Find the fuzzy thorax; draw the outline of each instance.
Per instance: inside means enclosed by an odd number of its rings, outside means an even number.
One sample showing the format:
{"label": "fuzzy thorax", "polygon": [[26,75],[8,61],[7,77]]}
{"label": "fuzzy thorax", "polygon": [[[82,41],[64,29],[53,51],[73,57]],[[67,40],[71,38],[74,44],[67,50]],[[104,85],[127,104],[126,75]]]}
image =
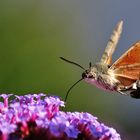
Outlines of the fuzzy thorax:
{"label": "fuzzy thorax", "polygon": [[109,66],[99,63],[98,63],[92,67],[84,72],[82,75],[83,79],[87,82],[91,84],[95,85],[99,88],[104,89],[102,90],[115,91],[117,90],[117,86],[119,82],[115,77],[115,76],[112,70],[107,67]]}

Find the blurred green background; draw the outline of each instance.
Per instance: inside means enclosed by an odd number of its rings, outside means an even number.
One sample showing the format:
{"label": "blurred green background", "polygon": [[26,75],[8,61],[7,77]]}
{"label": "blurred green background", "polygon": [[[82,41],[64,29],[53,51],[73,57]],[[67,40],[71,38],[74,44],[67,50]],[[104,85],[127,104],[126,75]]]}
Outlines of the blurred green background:
{"label": "blurred green background", "polygon": [[[126,0],[118,0],[114,1],[110,0],[101,1],[95,0],[68,0],[70,1],[62,0],[45,0],[35,1],[26,0],[22,1],[17,0],[7,1],[0,1],[0,93],[7,93],[21,94],[34,93],[38,93],[42,92],[60,96],[63,100],[68,89],[75,81],[81,78],[81,74],[83,71],[79,68],[61,61],[58,57],[62,56],[78,63],[87,68],[89,62],[95,63],[100,59],[111,33],[114,27],[120,19],[124,19],[124,28],[123,33],[113,59],[115,60],[135,42],[140,39],[140,20],[139,16],[140,10],[139,6],[140,2],[139,0],[130,1]],[[134,99],[117,94],[110,94],[84,82],[80,82],[71,92],[67,104],[66,110],[71,111],[80,111],[89,112],[98,117],[100,121],[102,121],[106,124],[115,128],[121,135],[123,140],[140,140],[140,100]]]}

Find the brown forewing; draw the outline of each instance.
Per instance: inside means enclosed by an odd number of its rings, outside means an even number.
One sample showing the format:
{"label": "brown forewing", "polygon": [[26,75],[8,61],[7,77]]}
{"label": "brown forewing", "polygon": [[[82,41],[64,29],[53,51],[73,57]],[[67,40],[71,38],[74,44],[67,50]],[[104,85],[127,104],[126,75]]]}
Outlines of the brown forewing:
{"label": "brown forewing", "polygon": [[116,77],[124,86],[128,86],[134,83],[135,81],[140,79],[140,41],[136,43],[127,51],[109,68],[114,70],[114,73]]}

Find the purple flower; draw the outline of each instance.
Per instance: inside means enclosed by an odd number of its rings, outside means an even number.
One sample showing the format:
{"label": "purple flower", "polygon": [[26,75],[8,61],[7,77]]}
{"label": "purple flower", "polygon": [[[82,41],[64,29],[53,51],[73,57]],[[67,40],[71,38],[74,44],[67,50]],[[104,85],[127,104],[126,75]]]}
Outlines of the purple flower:
{"label": "purple flower", "polygon": [[[0,140],[39,140],[37,139],[44,140],[62,140],[60,139],[67,140],[121,140],[120,136],[116,131],[116,130],[107,126],[102,123],[97,122],[97,117],[95,117],[88,113],[70,112],[64,112],[60,110],[60,107],[64,107],[64,102],[59,99],[58,97],[54,96],[46,96],[46,95],[42,93],[40,94],[30,94],[22,96],[20,96],[9,94],[1,94],[0,97],[3,98],[3,102],[0,102]],[[8,98],[14,95],[14,99],[9,100],[11,99]]]}

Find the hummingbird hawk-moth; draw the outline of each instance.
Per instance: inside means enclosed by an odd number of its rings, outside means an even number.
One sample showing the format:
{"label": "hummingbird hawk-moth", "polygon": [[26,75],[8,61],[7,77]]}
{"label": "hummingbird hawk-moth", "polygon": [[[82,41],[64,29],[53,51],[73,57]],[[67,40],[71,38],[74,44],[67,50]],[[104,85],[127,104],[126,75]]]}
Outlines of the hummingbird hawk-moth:
{"label": "hummingbird hawk-moth", "polygon": [[140,98],[140,80],[139,82],[140,76],[140,41],[137,42],[133,45],[117,60],[112,64],[112,56],[115,50],[120,37],[122,32],[123,21],[120,21],[116,26],[108,42],[104,52],[99,62],[98,62],[93,65],[92,65],[90,61],[89,66],[88,70],[76,63],[68,60],[62,57],[60,57],[61,59],[65,61],[73,64],[76,65],[84,70],[82,74],[82,78],[75,83],[68,91],[66,95],[65,100],[66,102],[69,93],[72,88],[78,83],[83,80],[84,80],[89,83],[95,85],[100,88],[104,90],[121,93],[121,94],[125,95],[129,95],[134,98]]}

